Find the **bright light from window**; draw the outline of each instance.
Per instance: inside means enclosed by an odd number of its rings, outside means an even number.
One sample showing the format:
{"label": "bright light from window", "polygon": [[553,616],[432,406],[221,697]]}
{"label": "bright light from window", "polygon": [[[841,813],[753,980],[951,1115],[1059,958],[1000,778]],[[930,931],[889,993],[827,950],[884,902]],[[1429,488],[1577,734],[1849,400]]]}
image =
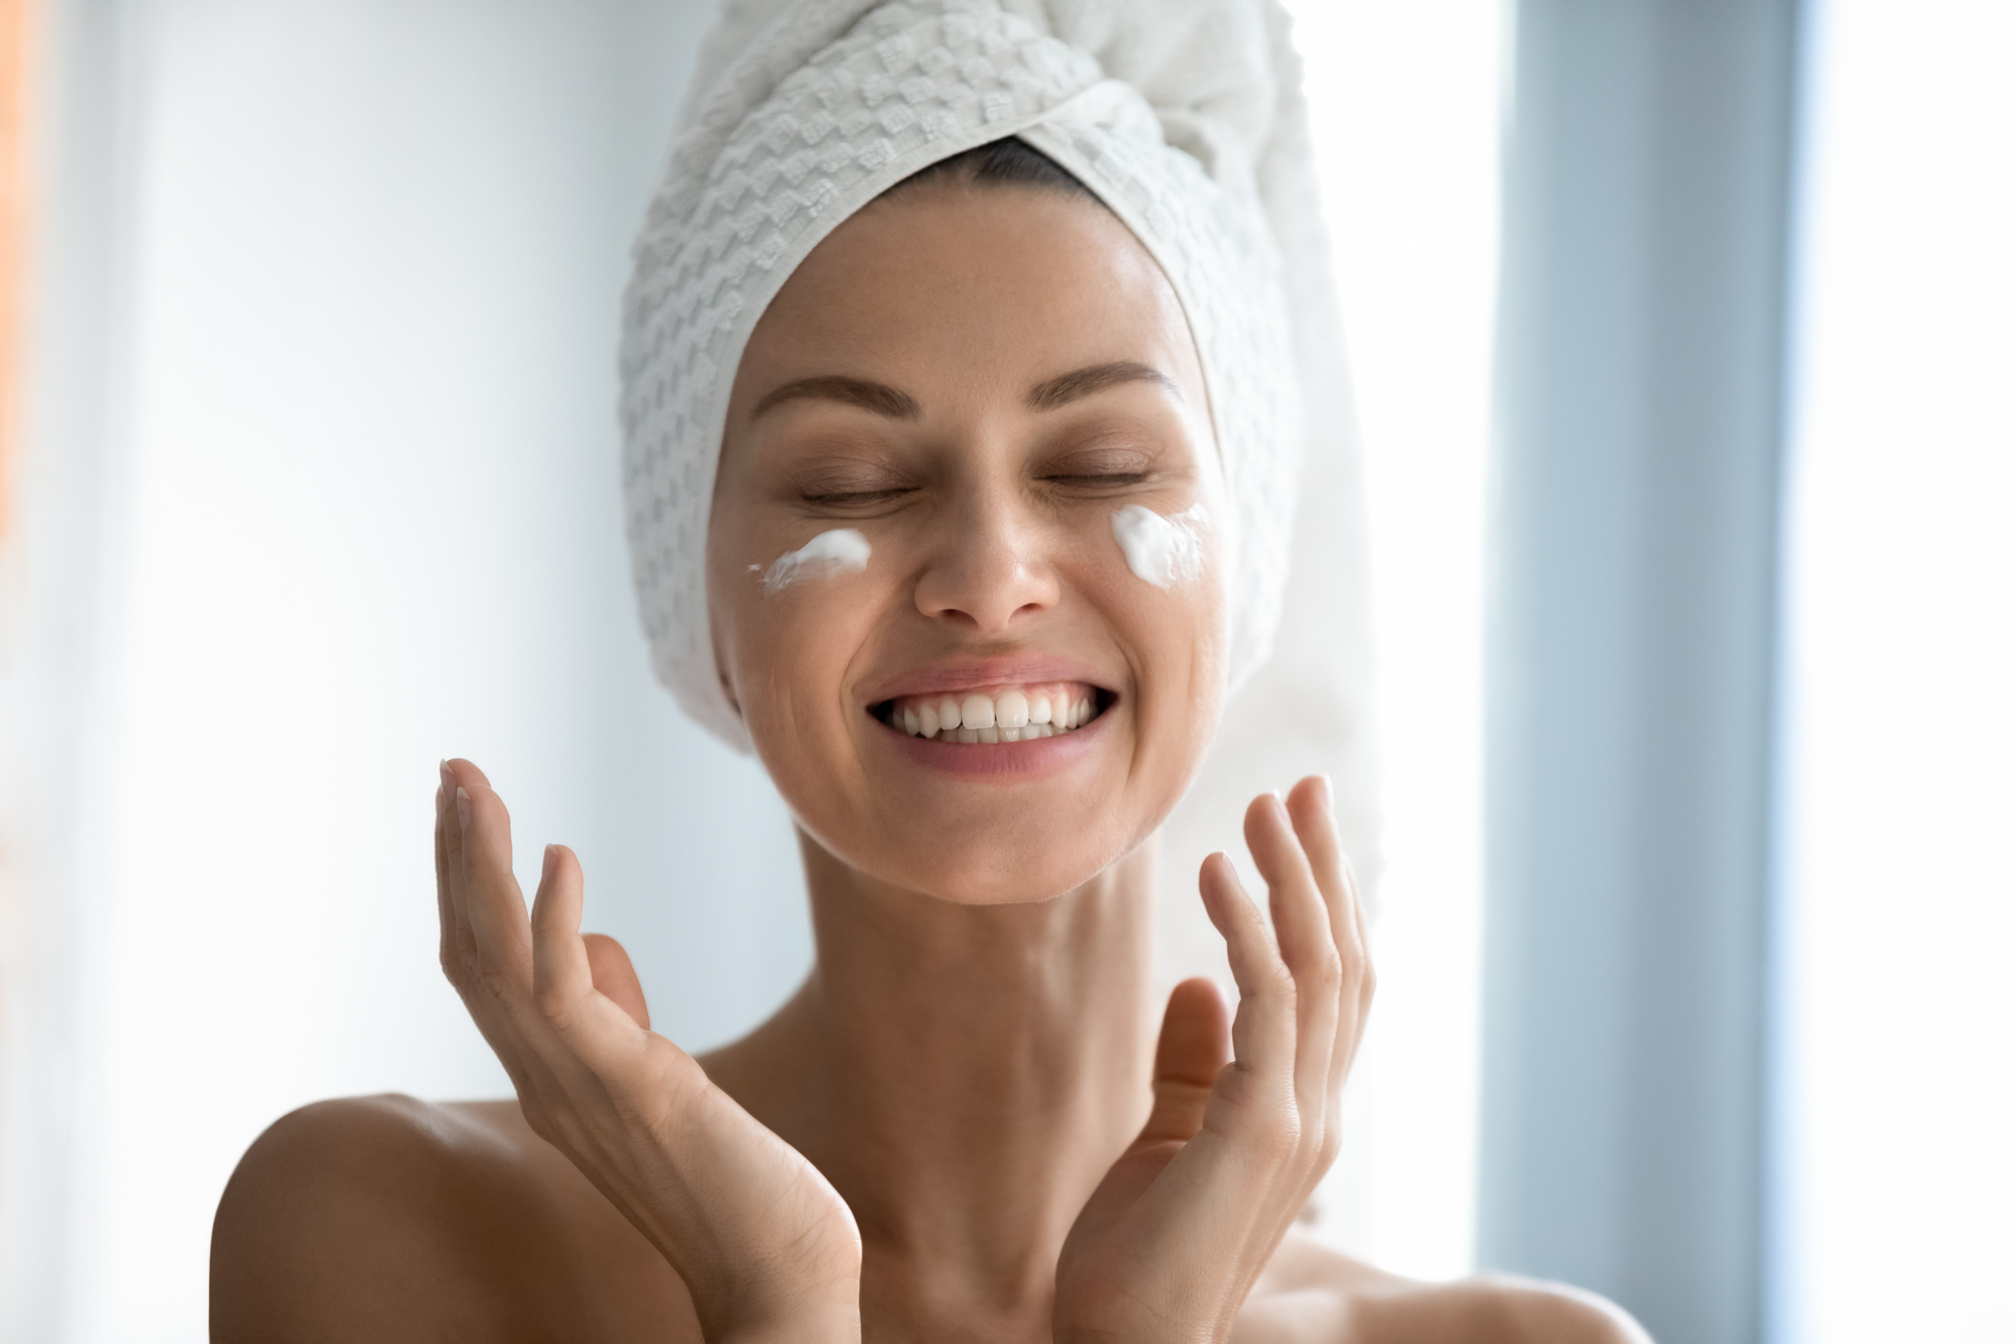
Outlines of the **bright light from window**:
{"label": "bright light from window", "polygon": [[1355,1113],[1369,1125],[1366,1183],[1342,1215],[1340,1241],[1388,1269],[1435,1278],[1463,1274],[1473,1266],[1479,983],[1481,784],[1481,656],[1485,474],[1497,253],[1501,16],[1498,0],[1301,0],[1295,12],[1363,433],[1370,515],[1385,822],[1384,912],[1375,934],[1381,993],[1353,1084]]}
{"label": "bright light from window", "polygon": [[1779,1344],[2016,1340],[2016,1217],[2016,978],[2009,966],[2016,928],[2016,404],[2016,79],[2016,7],[1990,0],[1835,0],[1816,6],[1809,125],[1790,514],[1787,1009],[1782,1095]]}

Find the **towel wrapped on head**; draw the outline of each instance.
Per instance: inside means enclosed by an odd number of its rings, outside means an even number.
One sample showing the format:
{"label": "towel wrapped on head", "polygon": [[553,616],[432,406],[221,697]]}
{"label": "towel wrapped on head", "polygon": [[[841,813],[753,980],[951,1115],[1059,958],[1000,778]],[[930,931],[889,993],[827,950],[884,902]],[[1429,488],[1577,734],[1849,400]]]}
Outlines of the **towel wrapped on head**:
{"label": "towel wrapped on head", "polygon": [[1225,530],[1234,697],[1214,756],[1172,830],[1208,843],[1253,792],[1317,768],[1332,773],[1348,840],[1363,876],[1371,840],[1361,536],[1350,410],[1296,57],[1276,0],[730,0],[704,48],[666,172],[637,241],[624,307],[621,367],[626,519],[639,602],[657,673],[691,716],[745,751],[749,737],[720,684],[706,611],[706,532],[729,395],[741,354],[758,318],[798,264],[838,225],[894,184],[940,160],[1009,136],[1024,140],[1076,176],[1126,223],[1167,274],[1196,340],[1232,513]]}

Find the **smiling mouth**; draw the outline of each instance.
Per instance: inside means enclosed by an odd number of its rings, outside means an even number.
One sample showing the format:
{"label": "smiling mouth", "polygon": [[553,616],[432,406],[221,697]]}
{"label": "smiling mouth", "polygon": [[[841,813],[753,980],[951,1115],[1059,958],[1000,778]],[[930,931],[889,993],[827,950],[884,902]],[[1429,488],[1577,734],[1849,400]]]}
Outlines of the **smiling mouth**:
{"label": "smiling mouth", "polygon": [[1118,699],[1113,693],[1084,682],[1063,682],[894,698],[869,707],[871,715],[898,732],[938,742],[980,745],[1038,740],[1076,731],[1100,716]]}

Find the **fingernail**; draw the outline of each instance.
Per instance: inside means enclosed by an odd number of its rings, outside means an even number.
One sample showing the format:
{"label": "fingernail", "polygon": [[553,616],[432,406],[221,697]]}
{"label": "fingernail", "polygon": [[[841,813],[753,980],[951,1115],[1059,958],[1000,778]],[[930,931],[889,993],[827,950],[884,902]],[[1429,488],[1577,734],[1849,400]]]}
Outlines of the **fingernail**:
{"label": "fingernail", "polygon": [[469,826],[471,817],[471,809],[470,798],[466,790],[458,785],[455,792],[457,813],[459,825],[465,829]]}
{"label": "fingernail", "polygon": [[549,844],[545,846],[542,864],[541,883],[543,886],[550,881],[557,863],[557,846]]}
{"label": "fingernail", "polygon": [[1325,773],[1320,775],[1323,807],[1326,813],[1334,818],[1335,814],[1334,791],[1331,777]]}

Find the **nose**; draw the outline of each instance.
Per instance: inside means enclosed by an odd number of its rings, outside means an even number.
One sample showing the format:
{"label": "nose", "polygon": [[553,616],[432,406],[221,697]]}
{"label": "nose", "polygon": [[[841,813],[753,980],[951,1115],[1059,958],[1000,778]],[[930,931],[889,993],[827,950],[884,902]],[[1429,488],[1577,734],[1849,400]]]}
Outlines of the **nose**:
{"label": "nose", "polygon": [[915,587],[917,609],[932,619],[963,627],[988,638],[1010,634],[1017,624],[1057,604],[1062,588],[1047,550],[1045,521],[1032,516],[1024,503],[1003,494],[977,492],[958,507],[946,510],[938,523],[930,560]]}

